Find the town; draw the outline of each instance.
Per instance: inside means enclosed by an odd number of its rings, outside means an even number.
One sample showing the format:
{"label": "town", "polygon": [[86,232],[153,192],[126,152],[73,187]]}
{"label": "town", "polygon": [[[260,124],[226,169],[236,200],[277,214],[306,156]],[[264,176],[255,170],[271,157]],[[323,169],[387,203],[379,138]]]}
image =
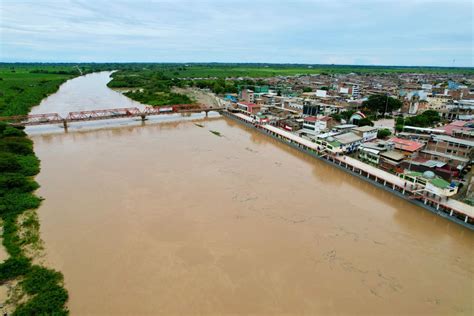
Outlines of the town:
{"label": "town", "polygon": [[[277,127],[272,131],[303,144],[310,142],[321,155],[345,156],[399,177],[417,185],[416,195],[421,198],[426,196],[445,201],[453,199],[463,202],[455,204],[462,212],[460,218],[471,227],[473,219],[474,192],[471,166],[474,155],[474,105],[473,76],[459,75],[412,74],[360,75],[355,74],[339,75],[326,75],[322,74],[255,79],[261,84],[239,84],[239,93],[226,94],[221,101],[228,109],[254,125]],[[229,80],[249,82],[250,78],[235,78]]]}

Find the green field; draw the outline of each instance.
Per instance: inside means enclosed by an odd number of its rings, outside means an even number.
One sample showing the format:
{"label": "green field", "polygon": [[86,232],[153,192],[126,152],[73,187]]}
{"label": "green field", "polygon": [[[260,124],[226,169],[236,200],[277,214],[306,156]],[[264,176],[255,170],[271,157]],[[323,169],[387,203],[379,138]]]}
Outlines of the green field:
{"label": "green field", "polygon": [[309,74],[343,74],[352,73],[363,74],[418,73],[460,74],[474,74],[474,68],[436,67],[408,67],[386,66],[364,66],[342,65],[308,65],[286,64],[222,64],[218,63],[202,64],[193,64],[117,64],[117,69],[122,69],[131,72],[133,71],[142,73],[147,72],[160,72],[165,76],[171,78],[207,78],[254,77],[291,76]]}
{"label": "green field", "polygon": [[[23,115],[27,114],[30,110],[32,106],[39,104],[42,99],[51,94],[57,91],[60,84],[69,79],[79,75],[80,71],[75,65],[27,64],[0,64],[0,116]],[[82,73],[89,73],[96,68],[89,66],[80,66]]]}

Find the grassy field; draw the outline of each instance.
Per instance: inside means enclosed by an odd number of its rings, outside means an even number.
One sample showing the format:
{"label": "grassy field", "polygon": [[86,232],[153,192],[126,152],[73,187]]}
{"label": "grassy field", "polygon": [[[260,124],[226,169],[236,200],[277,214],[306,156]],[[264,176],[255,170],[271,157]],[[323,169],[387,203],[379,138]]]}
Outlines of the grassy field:
{"label": "grassy field", "polygon": [[167,76],[171,77],[186,78],[202,78],[215,77],[219,78],[234,77],[261,77],[284,76],[289,76],[309,74],[334,74],[357,73],[361,74],[374,73],[457,73],[474,74],[474,69],[470,68],[452,68],[430,67],[397,67],[375,66],[353,66],[331,65],[274,65],[252,64],[237,64],[233,65],[217,64],[200,65],[194,64],[188,66],[180,65],[161,65],[154,66],[154,70],[161,71]]}
{"label": "grassy field", "polygon": [[[0,116],[21,115],[27,114],[33,105],[37,105],[45,97],[57,91],[58,88],[61,83],[80,74],[79,70],[75,67],[71,65],[43,65],[37,64],[33,65],[15,64],[0,64]],[[92,68],[88,67],[81,70],[85,73],[92,71]]]}

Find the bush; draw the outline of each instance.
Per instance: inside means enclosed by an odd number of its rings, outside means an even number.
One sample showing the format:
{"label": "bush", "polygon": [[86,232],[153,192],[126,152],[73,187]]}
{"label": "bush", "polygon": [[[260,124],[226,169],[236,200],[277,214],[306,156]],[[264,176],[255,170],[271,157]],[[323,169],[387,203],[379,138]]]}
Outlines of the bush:
{"label": "bush", "polygon": [[21,170],[22,166],[15,155],[11,153],[4,152],[0,152],[0,172],[15,172]]}
{"label": "bush", "polygon": [[8,137],[10,138],[6,138],[0,139],[0,151],[8,152],[21,155],[30,155],[34,154],[31,142],[24,138],[14,137]]}
{"label": "bush", "polygon": [[26,275],[24,280],[21,283],[22,286],[26,293],[31,294],[31,295],[46,291],[51,288],[52,288],[64,280],[62,274],[56,271],[49,269],[36,265],[34,265]]}
{"label": "bush", "polygon": [[8,214],[18,214],[24,211],[24,210],[37,208],[41,203],[41,199],[38,197],[29,193],[17,193],[9,192],[3,196],[0,200],[0,215],[2,216]]}
{"label": "bush", "polygon": [[357,122],[358,127],[359,126],[374,126],[374,124],[371,120],[367,118],[364,118],[362,119]]}
{"label": "bush", "polygon": [[15,127],[9,126],[7,126],[3,131],[3,135],[4,137],[13,136],[24,136],[26,135],[24,131]]}
{"label": "bush", "polygon": [[38,158],[36,156],[32,155],[27,155],[25,156],[17,156],[17,161],[20,165],[21,166],[20,171],[23,175],[28,176],[33,176],[39,173],[40,169],[40,165],[39,167],[40,162]]}
{"label": "bush", "polygon": [[8,193],[24,193],[31,192],[37,189],[40,186],[36,182],[22,175],[18,174],[4,174],[0,176],[0,197]]}
{"label": "bush", "polygon": [[379,130],[378,130],[377,134],[377,138],[382,139],[384,139],[391,135],[391,131],[388,129],[381,129]]}
{"label": "bush", "polygon": [[4,263],[0,264],[0,282],[4,282],[11,279],[24,274],[27,272],[30,266],[30,261],[26,258],[21,256],[19,257],[12,257],[6,260]]}
{"label": "bush", "polygon": [[69,315],[68,310],[64,306],[68,299],[68,294],[65,289],[58,285],[47,287],[49,288],[43,292],[39,293],[28,301],[18,306],[13,315],[26,315],[24,316],[33,315]]}

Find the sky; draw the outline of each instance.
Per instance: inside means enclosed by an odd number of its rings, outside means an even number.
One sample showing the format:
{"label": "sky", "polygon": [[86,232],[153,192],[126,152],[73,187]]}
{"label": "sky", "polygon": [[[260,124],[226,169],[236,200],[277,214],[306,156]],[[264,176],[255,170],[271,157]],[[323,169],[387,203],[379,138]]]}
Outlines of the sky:
{"label": "sky", "polygon": [[169,0],[151,1],[131,0],[127,1],[101,0],[0,0],[0,62],[242,62],[275,63],[444,66],[474,67],[474,44],[473,1],[469,0],[253,0]]}

